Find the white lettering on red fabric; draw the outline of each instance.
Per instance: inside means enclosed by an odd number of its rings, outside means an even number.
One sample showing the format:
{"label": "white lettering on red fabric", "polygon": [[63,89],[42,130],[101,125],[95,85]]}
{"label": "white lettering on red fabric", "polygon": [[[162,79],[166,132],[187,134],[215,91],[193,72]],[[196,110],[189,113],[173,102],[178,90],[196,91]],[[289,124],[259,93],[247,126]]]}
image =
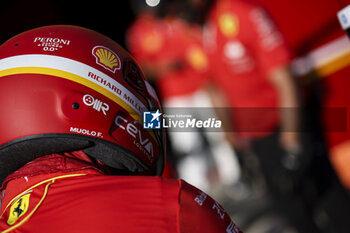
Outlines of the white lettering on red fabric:
{"label": "white lettering on red fabric", "polygon": [[240,231],[238,227],[231,221],[226,230],[227,233],[239,233]]}
{"label": "white lettering on red fabric", "polygon": [[216,209],[218,214],[222,220],[223,218],[224,220],[225,215],[225,211],[223,207],[216,201],[215,202],[212,208],[212,209]]}
{"label": "white lettering on red fabric", "polygon": [[201,206],[202,206],[207,197],[207,196],[208,195],[203,192],[200,193],[200,194],[196,196],[194,200]]}

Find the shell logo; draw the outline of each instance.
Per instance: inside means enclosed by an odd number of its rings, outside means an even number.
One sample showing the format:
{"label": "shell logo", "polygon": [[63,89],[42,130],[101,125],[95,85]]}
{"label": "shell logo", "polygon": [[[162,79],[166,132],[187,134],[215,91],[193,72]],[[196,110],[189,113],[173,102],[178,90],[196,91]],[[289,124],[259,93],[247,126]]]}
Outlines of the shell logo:
{"label": "shell logo", "polygon": [[114,52],[107,48],[103,46],[95,46],[92,51],[93,56],[96,58],[96,63],[100,65],[106,69],[114,73],[121,68],[121,64],[120,59],[117,54],[114,53]]}

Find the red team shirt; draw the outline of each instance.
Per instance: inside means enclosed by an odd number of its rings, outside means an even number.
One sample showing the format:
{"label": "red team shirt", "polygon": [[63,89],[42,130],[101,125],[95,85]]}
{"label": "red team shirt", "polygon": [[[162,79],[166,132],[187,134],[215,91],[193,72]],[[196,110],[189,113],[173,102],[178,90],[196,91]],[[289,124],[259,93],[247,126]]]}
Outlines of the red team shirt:
{"label": "red team shirt", "polygon": [[158,177],[124,176],[111,176],[103,175],[99,170],[87,163],[74,159],[70,159],[65,156],[54,154],[37,159],[28,164],[15,173],[9,176],[3,185],[6,186],[1,204],[0,232],[18,232],[53,233],[58,232],[63,233],[78,232],[91,233],[102,232],[159,233],[163,232],[172,233],[189,233],[193,232],[210,233],[217,232],[236,233],[240,232],[220,204],[203,192],[181,180],[162,179]]}
{"label": "red team shirt", "polygon": [[179,67],[169,70],[157,77],[157,84],[160,94],[163,99],[191,94],[202,86],[208,67],[208,59],[202,47],[202,32],[199,27],[185,22],[177,18],[172,18],[158,19],[150,15],[146,14],[138,17],[129,28],[127,34],[128,48],[137,61],[142,66],[148,64],[152,66],[159,65],[165,62],[177,62]]}
{"label": "red team shirt", "polygon": [[[264,132],[276,130],[279,121],[278,114],[278,98],[276,90],[268,79],[268,72],[273,68],[287,65],[290,60],[290,53],[281,35],[270,18],[267,15],[262,8],[250,4],[239,0],[219,0],[214,6],[211,11],[205,33],[205,40],[212,70],[211,73],[213,80],[225,93],[229,101],[230,107],[240,108],[233,110],[233,115],[234,126],[237,131],[257,131]],[[251,136],[260,134],[251,132],[245,134]]]}

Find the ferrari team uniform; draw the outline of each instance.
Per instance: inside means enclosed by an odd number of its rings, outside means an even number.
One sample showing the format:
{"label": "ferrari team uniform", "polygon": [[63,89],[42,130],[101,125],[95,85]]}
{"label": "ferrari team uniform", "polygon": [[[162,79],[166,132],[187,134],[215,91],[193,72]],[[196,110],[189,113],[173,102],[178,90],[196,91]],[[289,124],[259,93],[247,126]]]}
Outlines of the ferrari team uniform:
{"label": "ferrari team uniform", "polygon": [[206,45],[210,60],[212,71],[211,79],[223,90],[228,99],[230,107],[237,108],[233,110],[233,116],[234,127],[236,131],[249,138],[257,138],[268,134],[276,130],[279,124],[278,111],[274,111],[278,105],[278,99],[277,92],[268,78],[268,73],[272,68],[288,65],[290,58],[290,53],[281,35],[263,9],[242,1],[228,0],[219,0],[214,6],[210,14],[206,29],[205,36]]}
{"label": "ferrari team uniform", "polygon": [[273,199],[276,209],[283,212],[293,224],[303,232],[315,232],[316,227],[312,222],[311,214],[299,193],[292,193],[294,189],[290,186],[294,177],[282,166],[282,160],[287,153],[280,145],[279,139],[280,113],[278,92],[269,79],[270,72],[275,68],[286,67],[290,61],[291,54],[281,34],[277,29],[273,22],[262,8],[246,1],[232,0],[218,0],[211,11],[206,28],[206,44],[212,69],[211,79],[223,92],[227,99],[232,115],[232,124],[236,137],[249,141],[251,149],[255,153],[260,165],[269,193]]}
{"label": "ferrari team uniform", "polygon": [[[162,19],[146,14],[141,14],[133,23],[129,28],[127,35],[127,39],[131,53],[141,65],[156,66],[166,66],[171,63],[173,65],[167,67],[167,70],[157,75],[155,82],[161,97],[165,113],[172,115],[181,114],[181,110],[185,110],[184,114],[187,114],[199,119],[207,120],[209,116],[199,108],[206,108],[207,113],[212,106],[207,94],[203,89],[207,77],[209,65],[207,56],[203,48],[202,41],[202,30],[197,25],[186,22],[180,18],[172,17],[166,17]],[[173,149],[179,156],[178,170],[180,177],[190,182],[197,187],[209,192],[210,186],[206,177],[208,168],[213,165],[208,164],[208,161],[213,160],[219,165],[219,174],[221,181],[227,184],[235,183],[240,177],[240,166],[230,145],[226,142],[222,133],[218,132],[207,132],[204,129],[204,134],[199,132],[173,132],[169,129],[168,134]],[[215,118],[215,113],[211,111],[210,115]],[[204,143],[203,136],[205,139],[208,143]]]}
{"label": "ferrari team uniform", "polygon": [[[3,184],[2,193],[0,227],[0,232],[11,232],[15,233],[26,232],[48,232],[52,233],[59,232],[82,232],[87,233],[106,232],[128,232],[149,233],[172,232],[176,233],[183,232],[219,232],[236,233],[240,232],[220,204],[215,201],[203,192],[181,180],[168,180],[157,177],[125,176],[113,176],[103,175],[102,171],[88,161],[82,152],[75,152],[62,154],[53,154],[39,158],[29,163],[8,177]],[[86,159],[78,161],[77,157]]]}
{"label": "ferrari team uniform", "polygon": [[154,16],[146,14],[141,14],[128,29],[127,36],[128,47],[132,54],[142,66],[146,64],[162,66],[166,63],[172,63],[173,67],[168,67],[167,71],[162,73],[161,77],[157,77],[156,83],[160,93],[161,98],[166,101],[171,98],[176,97],[190,95],[202,87],[206,72],[208,68],[208,61],[201,45],[201,32],[200,28],[189,24],[178,18],[171,18],[159,19]]}
{"label": "ferrari team uniform", "polygon": [[291,54],[283,37],[265,11],[260,7],[252,4],[248,1],[232,0],[218,0],[211,11],[206,28],[206,45],[212,69],[211,77],[224,93],[232,110],[232,123],[236,136],[249,140],[252,151],[256,154],[266,181],[267,188],[274,201],[277,210],[283,212],[293,226],[301,232],[320,232],[314,221],[314,208],[316,204],[317,194],[310,194],[310,188],[319,189],[316,183],[320,178],[322,173],[308,161],[313,160],[320,165],[326,159],[318,153],[315,157],[310,139],[310,135],[304,132],[300,132],[300,144],[302,149],[299,155],[300,168],[293,170],[287,169],[283,164],[283,159],[287,157],[289,152],[280,145],[280,110],[278,93],[269,78],[274,68],[287,67],[291,60]]}

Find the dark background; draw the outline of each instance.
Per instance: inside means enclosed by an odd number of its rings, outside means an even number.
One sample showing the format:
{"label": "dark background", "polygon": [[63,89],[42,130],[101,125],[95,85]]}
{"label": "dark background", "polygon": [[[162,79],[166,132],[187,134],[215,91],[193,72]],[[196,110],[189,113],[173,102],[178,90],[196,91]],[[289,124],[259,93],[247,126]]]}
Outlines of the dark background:
{"label": "dark background", "polygon": [[[82,26],[99,32],[106,35],[125,47],[125,31],[135,17],[131,4],[144,5],[144,0],[95,0],[91,1],[75,0],[0,0],[0,44],[15,35],[26,30],[41,26],[59,24],[64,24]],[[336,14],[340,9],[350,3],[350,0],[253,0],[262,5],[270,14],[285,37],[287,42],[295,54],[299,56],[303,56],[312,49],[326,42],[333,38],[344,34],[340,27]],[[162,0],[160,5],[166,3],[171,5],[170,11],[179,12],[179,5],[185,5],[188,0]],[[212,0],[201,0],[204,2],[209,2]],[[164,11],[165,8],[159,11]]]}
{"label": "dark background", "polygon": [[0,36],[0,44],[14,36],[24,31],[41,26],[62,24],[82,26],[99,32],[106,35],[125,47],[125,31],[134,18],[134,14],[131,10],[130,1],[124,0],[108,1],[100,0],[86,1],[52,0],[36,0],[32,1],[28,0],[2,0],[0,3],[0,27],[1,31]]}

